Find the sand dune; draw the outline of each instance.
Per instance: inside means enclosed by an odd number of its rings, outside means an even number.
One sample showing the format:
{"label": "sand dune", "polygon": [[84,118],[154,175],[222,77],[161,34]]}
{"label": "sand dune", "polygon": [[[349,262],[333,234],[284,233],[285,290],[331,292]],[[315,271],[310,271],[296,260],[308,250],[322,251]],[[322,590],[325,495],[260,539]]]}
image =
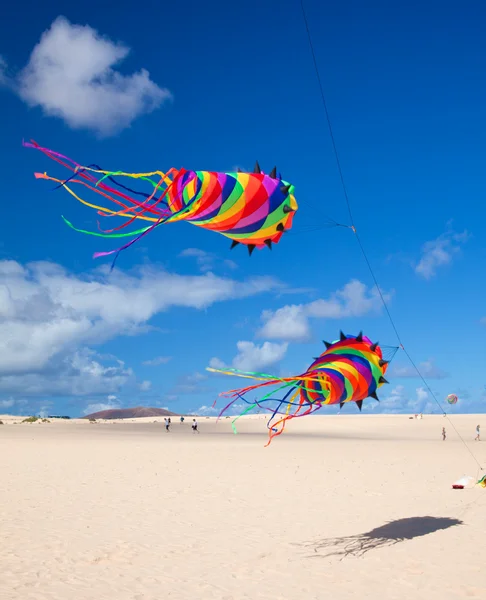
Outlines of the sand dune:
{"label": "sand dune", "polygon": [[[483,572],[486,553],[486,490],[479,487],[457,491],[451,489],[452,482],[463,474],[479,476],[475,462],[444,418],[427,416],[420,422],[403,417],[369,417],[361,415],[299,419],[289,425],[288,431],[265,449],[266,436],[265,421],[258,417],[239,420],[237,437],[231,432],[230,421],[199,418],[201,435],[193,435],[189,423],[174,423],[170,433],[152,419],[90,424],[79,420],[13,425],[15,418],[0,417],[6,425],[0,427],[0,563],[2,567],[0,595],[1,600],[71,600],[252,599],[345,599],[349,598],[430,599],[486,598],[486,581]],[[486,442],[473,442],[475,426],[483,417],[460,416],[451,418],[477,459],[486,463]],[[445,424],[449,438],[442,443],[439,431]]]}

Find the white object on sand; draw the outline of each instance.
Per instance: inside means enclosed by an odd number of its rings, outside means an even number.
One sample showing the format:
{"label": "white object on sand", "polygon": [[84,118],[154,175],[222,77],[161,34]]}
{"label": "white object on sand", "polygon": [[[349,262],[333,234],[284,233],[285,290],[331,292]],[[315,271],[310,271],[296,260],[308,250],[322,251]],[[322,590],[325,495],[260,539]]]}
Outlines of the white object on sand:
{"label": "white object on sand", "polygon": [[474,478],[470,476],[463,476],[463,477],[459,479],[452,484],[453,486],[457,486],[468,487],[474,480]]}

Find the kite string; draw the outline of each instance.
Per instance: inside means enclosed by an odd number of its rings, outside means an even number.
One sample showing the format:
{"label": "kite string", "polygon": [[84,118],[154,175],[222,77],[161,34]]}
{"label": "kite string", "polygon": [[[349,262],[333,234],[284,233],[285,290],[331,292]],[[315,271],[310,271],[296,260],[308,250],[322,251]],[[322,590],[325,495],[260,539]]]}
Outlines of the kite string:
{"label": "kite string", "polygon": [[332,126],[320,73],[304,4],[304,0],[300,0],[301,7],[305,26],[319,88],[335,157],[351,224],[351,228],[355,235],[357,241],[383,305],[401,348],[404,352],[414,369],[443,414],[446,418],[481,471],[484,470],[480,463],[461,435],[433,392],[420,370],[411,356],[405,348],[400,335],[381,290],[361,240],[357,232],[343,173]]}

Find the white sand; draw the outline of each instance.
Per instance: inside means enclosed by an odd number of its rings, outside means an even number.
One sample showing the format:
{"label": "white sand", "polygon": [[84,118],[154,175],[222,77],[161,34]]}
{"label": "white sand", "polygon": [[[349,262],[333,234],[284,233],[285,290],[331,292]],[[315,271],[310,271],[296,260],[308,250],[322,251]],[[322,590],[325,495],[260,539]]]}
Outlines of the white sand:
{"label": "white sand", "polygon": [[[445,418],[425,416],[421,422],[403,416],[387,417],[348,416],[303,418],[290,423],[286,432],[265,449],[266,423],[260,418],[239,420],[239,436],[231,434],[230,421],[199,418],[201,435],[192,435],[189,418],[182,426],[175,418],[169,435],[153,418],[134,422],[90,424],[84,420],[12,425],[22,420],[0,416],[5,425],[0,427],[0,600],[118,600],[211,599],[292,600],[366,598],[377,600],[486,598],[486,489],[476,487],[455,492],[450,485],[464,474],[477,477],[477,466]],[[473,442],[475,425],[486,420],[483,416],[452,416],[453,422],[479,460],[486,464],[486,442]],[[445,424],[449,438],[442,443],[440,432]],[[463,523],[451,527],[444,519],[458,519]],[[391,522],[384,530],[362,536]]]}

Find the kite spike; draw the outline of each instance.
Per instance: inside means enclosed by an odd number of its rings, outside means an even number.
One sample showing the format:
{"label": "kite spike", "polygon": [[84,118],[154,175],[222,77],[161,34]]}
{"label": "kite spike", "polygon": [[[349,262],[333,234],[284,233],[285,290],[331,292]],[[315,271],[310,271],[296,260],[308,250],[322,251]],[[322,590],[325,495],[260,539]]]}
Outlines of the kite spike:
{"label": "kite spike", "polygon": [[285,229],[283,223],[279,223],[276,228],[276,230],[280,232],[284,232]]}
{"label": "kite spike", "polygon": [[344,407],[345,402],[340,402],[340,409],[342,409],[343,405]]}
{"label": "kite spike", "polygon": [[373,343],[370,347],[370,350],[373,352],[375,352],[377,347],[378,347],[378,342],[375,342],[377,343]]}
{"label": "kite spike", "polygon": [[384,384],[388,384],[389,382],[382,376],[380,376],[379,381],[379,383]]}
{"label": "kite spike", "polygon": [[289,191],[292,186],[290,183],[289,185],[283,186],[280,187],[281,192],[286,196],[289,192]]}
{"label": "kite spike", "polygon": [[275,179],[277,174],[277,170],[276,167],[274,167],[269,175],[271,178]]}
{"label": "kite spike", "polygon": [[356,338],[357,343],[358,342],[362,342],[363,340],[363,333],[361,330],[360,332]]}
{"label": "kite spike", "polygon": [[295,212],[295,209],[294,209],[287,205],[284,205],[283,208],[283,212],[286,214],[291,212]]}
{"label": "kite spike", "polygon": [[281,173],[278,173],[278,178],[277,176],[278,180],[282,180],[282,176]]}
{"label": "kite spike", "polygon": [[257,160],[255,164],[254,171],[252,171],[256,174],[260,174],[261,173],[261,169],[259,164]]}
{"label": "kite spike", "polygon": [[233,240],[230,248],[231,249],[235,248],[235,247],[241,243],[236,240]]}
{"label": "kite spike", "polygon": [[271,239],[267,239],[265,240],[264,241],[265,245],[271,250],[272,250],[272,241]]}
{"label": "kite spike", "polygon": [[237,173],[243,173],[243,172],[238,166],[237,169]]}
{"label": "kite spike", "polygon": [[341,331],[340,332],[340,341],[343,341],[347,339],[345,334]]}
{"label": "kite spike", "polygon": [[379,361],[379,366],[382,367],[388,364],[389,364],[390,361],[385,360],[381,359]]}
{"label": "kite spike", "polygon": [[250,244],[246,247],[248,247],[248,251],[250,256],[252,255],[252,253],[256,246],[254,245],[256,244]]}
{"label": "kite spike", "polygon": [[324,340],[323,341],[323,342],[326,347],[326,349],[329,349],[333,344],[328,342]]}
{"label": "kite spike", "polygon": [[374,399],[379,402],[379,399],[376,393],[376,391],[372,393],[368,396]]}
{"label": "kite spike", "polygon": [[356,401],[356,405],[357,405],[361,413],[362,408],[363,400],[358,400],[360,401]]}

